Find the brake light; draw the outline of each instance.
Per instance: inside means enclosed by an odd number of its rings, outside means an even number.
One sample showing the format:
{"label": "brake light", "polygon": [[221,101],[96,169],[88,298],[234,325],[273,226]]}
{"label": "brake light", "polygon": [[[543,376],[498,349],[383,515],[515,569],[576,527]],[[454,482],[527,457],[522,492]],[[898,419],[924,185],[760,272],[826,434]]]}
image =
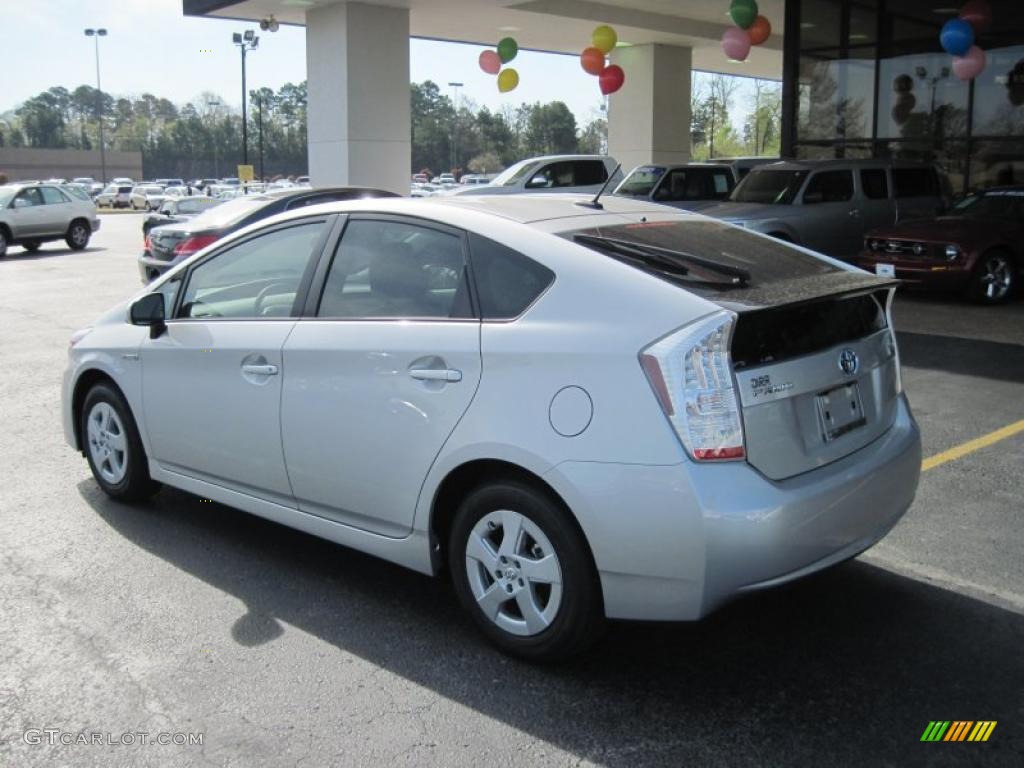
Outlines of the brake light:
{"label": "brake light", "polygon": [[144,250],[150,251],[152,247],[152,243],[150,235],[146,234],[144,237]]}
{"label": "brake light", "polygon": [[693,325],[682,328],[643,350],[640,357],[641,365],[662,409],[689,455],[696,461],[740,460],[745,457],[745,443],[742,422],[732,370],[729,346],[736,316],[731,313],[720,312]]}
{"label": "brake light", "polygon": [[218,235],[199,235],[189,237],[174,247],[174,255],[177,257],[183,257],[190,256],[214,242],[218,239]]}

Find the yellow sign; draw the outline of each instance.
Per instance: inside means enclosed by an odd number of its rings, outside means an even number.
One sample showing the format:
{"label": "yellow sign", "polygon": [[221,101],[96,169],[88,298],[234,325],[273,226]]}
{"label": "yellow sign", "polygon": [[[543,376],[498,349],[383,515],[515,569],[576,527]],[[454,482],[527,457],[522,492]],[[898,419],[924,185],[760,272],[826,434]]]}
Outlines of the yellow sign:
{"label": "yellow sign", "polygon": [[252,182],[254,179],[254,165],[237,165],[237,173],[238,179],[242,182]]}

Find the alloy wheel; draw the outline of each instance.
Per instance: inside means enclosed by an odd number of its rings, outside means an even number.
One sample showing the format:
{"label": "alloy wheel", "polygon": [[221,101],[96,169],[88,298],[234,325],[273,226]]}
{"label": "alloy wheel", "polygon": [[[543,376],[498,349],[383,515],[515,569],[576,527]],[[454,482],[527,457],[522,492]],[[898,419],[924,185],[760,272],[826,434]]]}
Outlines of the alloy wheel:
{"label": "alloy wheel", "polygon": [[562,601],[562,572],[558,557],[549,539],[533,521],[518,512],[499,509],[484,516],[474,526],[466,542],[465,564],[469,585],[478,606],[486,617],[503,630],[518,636],[531,636],[543,632],[555,620]]}
{"label": "alloy wheel", "polygon": [[88,234],[85,227],[78,223],[77,225],[73,226],[70,234],[72,242],[78,247],[84,247],[88,240]]}
{"label": "alloy wheel", "polygon": [[985,297],[992,302],[1004,298],[1009,291],[1012,284],[1012,266],[1006,258],[996,254],[986,259],[980,279]]}
{"label": "alloy wheel", "polygon": [[127,469],[128,459],[127,453],[128,447],[127,438],[123,423],[114,408],[108,402],[97,402],[89,413],[87,421],[87,436],[89,451],[94,465],[104,480],[115,486],[124,479]]}

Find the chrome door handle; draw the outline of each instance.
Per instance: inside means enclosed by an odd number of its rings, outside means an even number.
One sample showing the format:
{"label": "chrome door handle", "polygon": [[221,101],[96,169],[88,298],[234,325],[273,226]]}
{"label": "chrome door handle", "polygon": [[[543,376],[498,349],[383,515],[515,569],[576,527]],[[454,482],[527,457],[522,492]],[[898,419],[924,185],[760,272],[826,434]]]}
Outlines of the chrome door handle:
{"label": "chrome door handle", "polygon": [[413,378],[419,380],[428,381],[458,382],[462,380],[462,372],[454,369],[411,369],[408,374]]}
{"label": "chrome door handle", "polygon": [[271,364],[244,364],[241,368],[243,373],[257,375],[277,375],[279,371],[278,366]]}

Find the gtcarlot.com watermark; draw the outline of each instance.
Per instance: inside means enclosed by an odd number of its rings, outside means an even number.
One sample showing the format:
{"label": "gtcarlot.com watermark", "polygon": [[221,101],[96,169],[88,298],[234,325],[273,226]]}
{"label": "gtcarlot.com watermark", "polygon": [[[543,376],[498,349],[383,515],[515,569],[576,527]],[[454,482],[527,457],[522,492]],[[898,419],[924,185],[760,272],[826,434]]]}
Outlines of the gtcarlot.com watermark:
{"label": "gtcarlot.com watermark", "polygon": [[126,746],[147,745],[202,746],[204,736],[203,732],[161,732],[153,733],[137,731],[128,731],[119,733],[95,731],[66,731],[54,728],[29,728],[22,734],[22,740],[28,745],[67,746],[91,745],[102,746]]}

